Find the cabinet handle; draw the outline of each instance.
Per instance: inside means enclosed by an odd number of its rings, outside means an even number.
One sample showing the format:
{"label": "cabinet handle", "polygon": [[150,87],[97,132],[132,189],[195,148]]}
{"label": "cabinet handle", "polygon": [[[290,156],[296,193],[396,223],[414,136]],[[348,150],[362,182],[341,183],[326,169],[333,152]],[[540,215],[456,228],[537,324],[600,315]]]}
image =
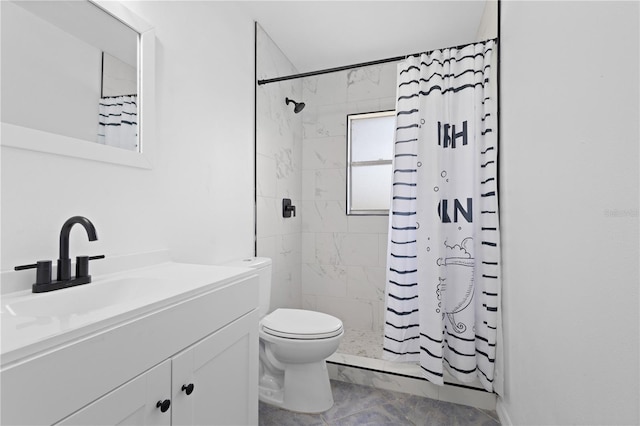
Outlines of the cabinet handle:
{"label": "cabinet handle", "polygon": [[165,399],[167,400],[157,402],[156,407],[160,408],[161,412],[165,412],[169,409],[170,405],[170,401],[169,399]]}
{"label": "cabinet handle", "polygon": [[183,392],[184,390],[186,394],[189,395],[193,392],[194,388],[194,385],[191,383],[187,385],[183,385],[181,389]]}

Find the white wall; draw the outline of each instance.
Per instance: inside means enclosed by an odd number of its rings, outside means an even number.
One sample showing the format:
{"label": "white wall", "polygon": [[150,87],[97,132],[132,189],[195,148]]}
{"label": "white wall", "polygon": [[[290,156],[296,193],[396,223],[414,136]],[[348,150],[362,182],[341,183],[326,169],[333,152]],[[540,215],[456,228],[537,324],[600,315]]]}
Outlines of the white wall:
{"label": "white wall", "polygon": [[2,147],[2,247],[1,270],[11,270],[13,266],[38,260],[57,258],[60,226],[69,216],[83,214],[94,221],[100,241],[89,243],[81,230],[72,231],[71,255],[104,253],[108,256],[124,255],[160,249],[170,249],[176,260],[211,263],[253,255],[253,213],[253,20],[232,3],[214,2],[126,2],[128,6],[156,28],[157,44],[156,73],[157,127],[153,170],[144,170],[91,161]]}
{"label": "white wall", "polygon": [[[480,41],[497,37],[498,21],[498,0],[486,0],[480,22],[476,34],[476,40]],[[495,58],[495,55],[491,56]]]}
{"label": "white wall", "polygon": [[500,185],[503,250],[503,305],[506,369],[505,397],[498,407],[516,425],[609,424],[639,424],[638,230],[639,2],[505,2],[501,4],[501,122]]}
{"label": "white wall", "polygon": [[[295,79],[261,85],[257,89],[257,136],[256,140],[257,202],[257,255],[271,258],[273,271],[270,306],[271,310],[282,307],[293,308],[301,308],[301,275],[300,271],[301,251],[301,234],[302,138],[302,113],[294,114],[293,104],[286,105],[285,99],[290,98],[298,102],[302,102],[302,83],[300,79]],[[263,29],[258,25],[257,38],[257,71],[258,79],[265,79],[296,74],[297,70]],[[296,215],[285,219],[282,213],[282,198],[290,198],[296,209]]]}
{"label": "white wall", "polygon": [[254,155],[253,142],[254,64],[254,21],[233,2],[190,2],[140,1],[129,5],[156,28],[157,52],[156,69],[158,138],[160,142],[158,167],[162,177],[161,205],[168,218],[157,231],[167,236],[169,246],[176,260],[200,263],[219,262],[254,255]]}
{"label": "white wall", "polygon": [[135,66],[132,66],[105,52],[102,56],[102,96],[120,96],[124,95],[137,94],[137,70]]}

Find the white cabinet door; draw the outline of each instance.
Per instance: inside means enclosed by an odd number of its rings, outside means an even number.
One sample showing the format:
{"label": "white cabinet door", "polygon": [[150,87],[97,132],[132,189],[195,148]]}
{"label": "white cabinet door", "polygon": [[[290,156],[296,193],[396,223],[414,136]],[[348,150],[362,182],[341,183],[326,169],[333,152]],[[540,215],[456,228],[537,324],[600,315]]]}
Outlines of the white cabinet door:
{"label": "white cabinet door", "polygon": [[[180,353],[172,358],[172,425],[255,425],[258,421],[258,311],[254,310]],[[189,384],[194,387],[188,396]]]}
{"label": "white cabinet door", "polygon": [[171,385],[171,361],[167,360],[121,386],[56,424],[63,426],[78,425],[170,425],[171,417],[171,406],[164,412],[156,406],[158,402],[170,399]]}

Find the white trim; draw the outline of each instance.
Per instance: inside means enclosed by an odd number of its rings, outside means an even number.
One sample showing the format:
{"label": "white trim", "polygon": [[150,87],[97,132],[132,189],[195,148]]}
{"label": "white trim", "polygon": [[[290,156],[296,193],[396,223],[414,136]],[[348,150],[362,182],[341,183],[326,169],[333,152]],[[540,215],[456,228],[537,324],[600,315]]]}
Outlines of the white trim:
{"label": "white trim", "polygon": [[80,139],[2,122],[1,127],[0,146],[73,157],[146,169],[152,169],[151,163],[144,154],[91,142]]}
{"label": "white trim", "polygon": [[138,108],[139,122],[138,126],[139,138],[139,146],[140,152],[148,157],[148,161],[152,164],[149,147],[152,146],[149,142],[155,140],[155,101],[155,30],[152,28],[140,33],[140,37],[138,61],[139,78],[138,79]]}
{"label": "white trim", "polygon": [[87,0],[91,3],[98,7],[135,31],[141,34],[152,29],[152,26],[142,18],[129,9],[123,4],[117,1],[107,0]]}
{"label": "white trim", "polygon": [[506,426],[512,426],[513,424],[511,420],[505,407],[505,404],[502,398],[503,397],[498,397],[496,404],[496,412],[498,416],[501,425]]}

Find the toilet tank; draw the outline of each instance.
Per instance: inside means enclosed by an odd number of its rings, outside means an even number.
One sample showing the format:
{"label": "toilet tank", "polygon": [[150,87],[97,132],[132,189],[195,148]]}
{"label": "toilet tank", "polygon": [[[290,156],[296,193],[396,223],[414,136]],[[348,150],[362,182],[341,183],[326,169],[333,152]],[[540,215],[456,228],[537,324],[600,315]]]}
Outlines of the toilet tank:
{"label": "toilet tank", "polygon": [[260,318],[264,317],[269,312],[272,274],[272,259],[265,257],[251,257],[233,261],[224,264],[224,266],[246,267],[255,269],[259,278],[259,306]]}

